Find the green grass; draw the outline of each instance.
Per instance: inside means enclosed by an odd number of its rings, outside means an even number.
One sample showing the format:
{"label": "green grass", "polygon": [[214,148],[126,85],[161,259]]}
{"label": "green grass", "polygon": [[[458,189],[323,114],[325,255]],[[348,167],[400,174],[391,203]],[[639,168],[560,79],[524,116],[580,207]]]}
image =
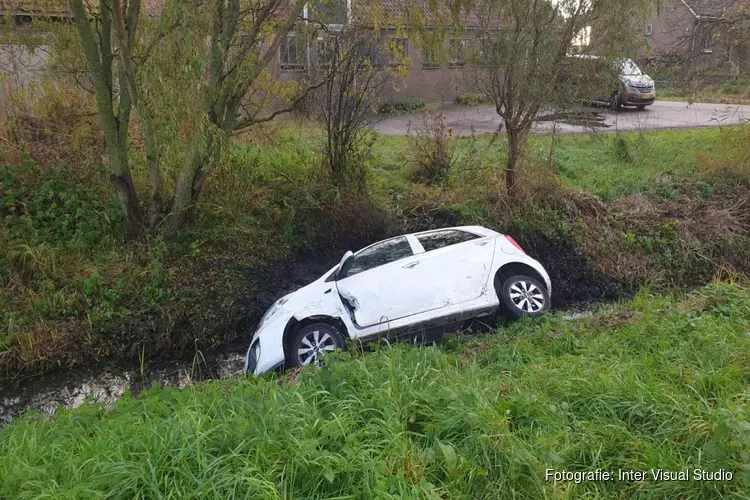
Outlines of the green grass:
{"label": "green grass", "polygon": [[[571,135],[558,137],[554,158],[555,171],[567,186],[594,194],[607,201],[638,193],[654,193],[658,179],[665,177],[684,180],[698,180],[700,169],[700,155],[710,156],[720,152],[725,136],[739,127],[705,129],[589,135]],[[404,137],[381,136],[375,150],[379,160],[374,169],[373,185],[383,192],[405,193],[409,188],[406,180],[409,166],[403,154],[409,141]],[[481,136],[474,138],[463,138],[456,141],[458,165],[450,180],[457,185],[467,184],[461,173],[480,164],[486,171],[495,170],[501,178],[505,157],[504,140],[500,140],[488,149],[489,137]],[[531,160],[535,163],[546,162],[549,156],[551,138],[543,137],[532,137],[530,144]]]}
{"label": "green grass", "polygon": [[653,193],[658,179],[662,177],[695,180],[699,177],[699,155],[714,155],[720,147],[725,130],[715,128],[707,129],[642,133],[631,133],[601,136],[571,136],[562,138],[556,156],[557,171],[564,182],[569,186],[595,194],[605,201],[609,201],[636,193]]}
{"label": "green grass", "polygon": [[696,87],[667,87],[658,89],[658,99],[668,101],[710,103],[735,104],[750,105],[750,81],[746,78],[728,78],[724,83],[710,84],[701,84]]}
{"label": "green grass", "polygon": [[[750,426],[747,410],[750,399],[750,289],[737,285],[715,284],[685,298],[658,297],[642,291],[632,302],[604,309],[593,317],[567,322],[557,315],[518,323],[495,333],[467,339],[451,337],[440,347],[421,348],[399,345],[363,355],[341,353],[328,361],[323,369],[308,368],[296,377],[241,379],[201,384],[180,391],[157,386],[135,397],[128,395],[109,409],[94,403],[72,411],[60,411],[50,422],[31,414],[0,432],[0,498],[388,498],[719,498],[746,498],[750,483]],[[544,481],[546,469],[577,471],[660,468],[673,471],[689,468],[731,471],[732,482],[585,482],[580,484]]]}

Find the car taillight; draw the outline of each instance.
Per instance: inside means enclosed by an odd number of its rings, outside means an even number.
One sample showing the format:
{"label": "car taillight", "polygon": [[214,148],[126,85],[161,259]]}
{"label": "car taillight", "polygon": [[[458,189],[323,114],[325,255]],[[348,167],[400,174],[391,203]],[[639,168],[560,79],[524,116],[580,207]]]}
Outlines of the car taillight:
{"label": "car taillight", "polygon": [[507,235],[505,235],[505,238],[517,249],[522,253],[526,253],[523,249],[511,236]]}

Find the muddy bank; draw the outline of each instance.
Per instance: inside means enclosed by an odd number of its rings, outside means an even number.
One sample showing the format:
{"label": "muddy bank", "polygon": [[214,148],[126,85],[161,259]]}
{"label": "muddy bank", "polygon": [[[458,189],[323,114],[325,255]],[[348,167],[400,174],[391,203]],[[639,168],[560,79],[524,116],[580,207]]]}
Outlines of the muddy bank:
{"label": "muddy bank", "polygon": [[12,381],[4,381],[0,393],[0,428],[27,411],[33,410],[45,415],[51,415],[59,408],[75,408],[82,405],[88,399],[93,402],[113,403],[128,391],[136,393],[154,383],[182,388],[190,384],[203,380],[228,378],[242,374],[245,353],[247,346],[243,340],[205,353],[197,351],[192,357],[185,356],[171,361],[151,361],[141,366],[139,361],[97,363],[90,367]]}

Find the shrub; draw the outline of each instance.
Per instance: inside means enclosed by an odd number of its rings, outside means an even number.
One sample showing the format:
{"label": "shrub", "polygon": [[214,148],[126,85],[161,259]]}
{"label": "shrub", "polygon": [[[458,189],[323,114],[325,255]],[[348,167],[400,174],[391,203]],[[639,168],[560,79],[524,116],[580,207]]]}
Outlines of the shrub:
{"label": "shrub", "polygon": [[424,100],[420,98],[410,98],[403,100],[383,103],[378,108],[378,113],[384,115],[405,114],[417,112],[422,110],[425,108],[426,104]]}
{"label": "shrub", "polygon": [[414,135],[408,134],[407,158],[413,163],[412,180],[428,184],[435,184],[446,179],[456,160],[456,147],[452,129],[447,123],[443,114],[438,112],[423,115],[423,125],[416,129]]}
{"label": "shrub", "polygon": [[750,91],[749,85],[750,83],[749,81],[736,78],[726,80],[723,84],[722,89],[722,93],[729,95],[743,95]]}
{"label": "shrub", "polygon": [[67,170],[60,169],[46,170],[39,167],[35,162],[27,160],[18,167],[7,165],[0,171],[0,184],[5,191],[0,199],[0,217],[12,236],[19,241],[33,244],[42,242],[63,248],[90,249],[96,247],[107,237],[115,234],[112,228],[112,219],[118,216],[117,212],[108,211],[107,199],[100,198],[96,188],[85,187],[75,181]]}
{"label": "shrub", "polygon": [[461,105],[476,106],[483,104],[491,103],[491,99],[488,95],[481,93],[465,93],[467,94],[462,94],[457,97],[456,102]]}
{"label": "shrub", "polygon": [[613,144],[614,152],[617,158],[621,161],[625,163],[634,163],[635,160],[632,153],[630,149],[630,145],[626,137],[620,134],[616,134],[613,138]]}

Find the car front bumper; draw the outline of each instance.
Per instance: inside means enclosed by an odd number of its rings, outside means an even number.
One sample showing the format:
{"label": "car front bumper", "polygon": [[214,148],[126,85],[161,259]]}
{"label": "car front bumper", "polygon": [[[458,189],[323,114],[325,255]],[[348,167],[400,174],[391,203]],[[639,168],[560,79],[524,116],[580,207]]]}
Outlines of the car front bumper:
{"label": "car front bumper", "polygon": [[273,370],[283,364],[285,360],[283,341],[283,334],[285,327],[291,317],[284,314],[278,314],[259,328],[254,335],[246,354],[244,373],[247,374],[251,373],[255,376]]}
{"label": "car front bumper", "polygon": [[656,99],[656,93],[655,89],[651,92],[643,93],[637,89],[629,88],[628,93],[627,105],[650,105],[654,103]]}

